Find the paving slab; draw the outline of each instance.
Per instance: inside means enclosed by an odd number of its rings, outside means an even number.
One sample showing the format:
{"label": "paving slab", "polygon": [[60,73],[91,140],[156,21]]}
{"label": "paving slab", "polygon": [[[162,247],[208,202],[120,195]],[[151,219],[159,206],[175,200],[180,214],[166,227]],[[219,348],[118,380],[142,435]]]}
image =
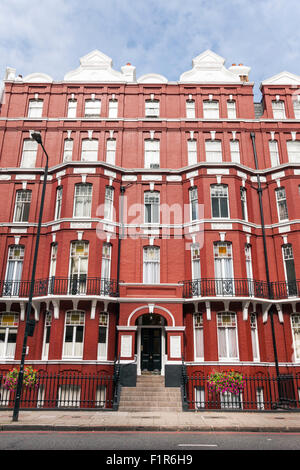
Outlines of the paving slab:
{"label": "paving slab", "polygon": [[221,412],[211,411],[185,412],[181,411],[171,412],[142,412],[102,411],[98,412],[90,411],[52,411],[20,410],[18,422],[12,421],[12,410],[0,412],[0,431],[27,430],[54,431],[76,430],[95,431],[196,431],[215,432],[219,431],[258,432],[300,432],[300,413],[280,411],[272,412]]}

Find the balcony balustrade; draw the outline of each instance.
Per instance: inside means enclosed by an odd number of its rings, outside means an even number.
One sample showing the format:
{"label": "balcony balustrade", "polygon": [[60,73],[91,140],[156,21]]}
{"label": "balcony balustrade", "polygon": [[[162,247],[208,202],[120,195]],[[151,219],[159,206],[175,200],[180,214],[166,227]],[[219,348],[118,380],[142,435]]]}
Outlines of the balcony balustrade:
{"label": "balcony balustrade", "polygon": [[267,281],[259,281],[251,279],[222,279],[212,278],[210,279],[205,278],[193,280],[183,281],[183,298],[200,297],[251,297],[276,300],[285,299],[293,297],[299,297],[300,293],[300,280],[298,280],[287,282],[283,281],[273,282],[270,283],[270,293],[269,291]]}
{"label": "balcony balustrade", "polygon": [[[33,297],[50,296],[72,296],[76,295],[89,296],[93,295],[98,296],[118,297],[118,288],[117,281],[115,280],[100,278],[90,278],[83,275],[65,278],[61,277],[55,277],[44,279],[39,279],[35,281],[34,288]],[[9,281],[0,281],[0,293],[1,297],[16,297],[25,298],[29,296],[30,286],[30,281]]]}

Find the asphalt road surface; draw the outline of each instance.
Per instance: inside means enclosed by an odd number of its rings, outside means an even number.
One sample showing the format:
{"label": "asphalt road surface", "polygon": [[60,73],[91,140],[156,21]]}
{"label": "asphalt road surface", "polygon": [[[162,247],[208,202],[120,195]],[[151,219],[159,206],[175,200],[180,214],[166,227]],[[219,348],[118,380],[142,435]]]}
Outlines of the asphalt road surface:
{"label": "asphalt road surface", "polygon": [[[190,451],[219,451],[230,450],[253,451],[274,451],[278,450],[289,451],[300,450],[300,433],[268,433],[208,432],[82,432],[77,432],[3,431],[0,435],[0,445],[1,457],[5,456],[5,451],[27,450],[36,451],[99,451],[103,450],[114,451],[116,456],[119,451],[148,451],[152,450],[163,451],[176,451],[186,455]],[[155,462],[159,465],[163,462]]]}

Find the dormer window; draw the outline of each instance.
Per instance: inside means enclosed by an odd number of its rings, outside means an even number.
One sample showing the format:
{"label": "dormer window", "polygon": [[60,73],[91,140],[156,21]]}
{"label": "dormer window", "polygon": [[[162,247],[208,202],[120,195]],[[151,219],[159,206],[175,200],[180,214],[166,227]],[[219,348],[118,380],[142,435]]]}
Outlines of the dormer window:
{"label": "dormer window", "polygon": [[277,101],[272,101],[273,117],[275,119],[284,119],[286,118],[285,111],[285,106],[284,101],[278,100],[279,101],[275,100]]}

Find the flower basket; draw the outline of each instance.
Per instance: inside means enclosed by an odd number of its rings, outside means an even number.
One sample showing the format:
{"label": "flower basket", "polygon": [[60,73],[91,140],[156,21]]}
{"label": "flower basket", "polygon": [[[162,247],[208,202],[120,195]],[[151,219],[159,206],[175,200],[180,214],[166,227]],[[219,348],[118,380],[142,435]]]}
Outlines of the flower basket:
{"label": "flower basket", "polygon": [[221,371],[223,372],[214,371],[209,375],[208,380],[208,388],[210,392],[214,391],[218,393],[224,393],[228,392],[238,396],[244,389],[245,385],[245,379],[241,373],[233,370],[229,371]]}
{"label": "flower basket", "polygon": [[[38,388],[39,380],[38,375],[38,371],[33,369],[31,366],[27,366],[29,367],[24,368],[23,381],[23,385],[28,388]],[[15,368],[10,371],[7,374],[5,378],[4,387],[9,390],[16,390],[17,386],[19,371],[19,369]]]}

